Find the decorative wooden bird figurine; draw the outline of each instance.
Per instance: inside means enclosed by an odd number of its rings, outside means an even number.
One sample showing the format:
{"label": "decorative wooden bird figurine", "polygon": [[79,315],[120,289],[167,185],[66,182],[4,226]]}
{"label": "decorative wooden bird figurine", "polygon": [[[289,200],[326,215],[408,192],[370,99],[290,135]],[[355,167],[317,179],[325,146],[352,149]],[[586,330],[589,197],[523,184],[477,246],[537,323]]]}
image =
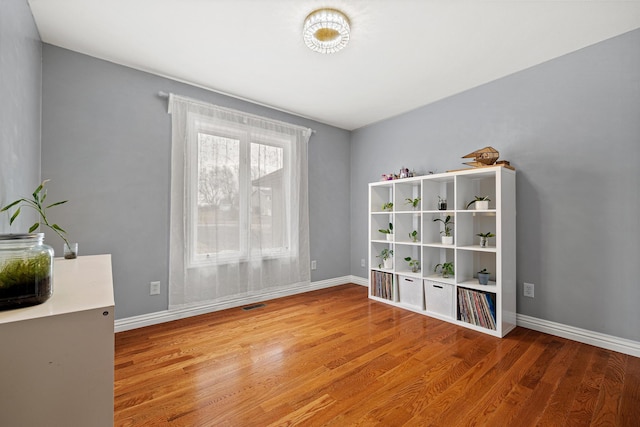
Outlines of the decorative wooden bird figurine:
{"label": "decorative wooden bird figurine", "polygon": [[464,164],[475,167],[480,167],[485,166],[492,165],[496,162],[499,157],[499,152],[492,147],[488,146],[481,149],[475,151],[462,157],[465,158],[473,158],[476,160],[472,162],[465,162]]}

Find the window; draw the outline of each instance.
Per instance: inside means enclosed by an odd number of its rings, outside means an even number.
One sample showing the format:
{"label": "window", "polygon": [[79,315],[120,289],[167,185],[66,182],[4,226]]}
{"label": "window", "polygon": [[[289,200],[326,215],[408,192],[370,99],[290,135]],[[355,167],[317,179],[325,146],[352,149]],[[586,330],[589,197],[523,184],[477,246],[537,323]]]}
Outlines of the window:
{"label": "window", "polygon": [[290,138],[274,133],[253,132],[244,125],[235,128],[217,125],[209,120],[193,117],[195,133],[189,140],[190,170],[187,186],[191,192],[187,209],[190,265],[246,260],[252,257],[282,257],[291,255],[290,202],[288,197],[291,175],[290,155],[292,142]]}
{"label": "window", "polygon": [[299,289],[310,284],[307,155],[309,129],[177,96],[171,94],[168,111],[172,114],[172,149],[169,293],[169,309],[178,309],[191,305],[236,302],[247,296],[272,295],[273,290]]}

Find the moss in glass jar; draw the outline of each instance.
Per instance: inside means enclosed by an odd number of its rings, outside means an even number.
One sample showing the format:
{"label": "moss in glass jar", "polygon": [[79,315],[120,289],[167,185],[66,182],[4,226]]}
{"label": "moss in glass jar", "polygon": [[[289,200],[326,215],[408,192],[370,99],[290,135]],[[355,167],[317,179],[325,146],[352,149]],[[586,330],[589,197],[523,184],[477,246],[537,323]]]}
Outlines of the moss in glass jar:
{"label": "moss in glass jar", "polygon": [[47,300],[51,295],[51,253],[45,252],[23,259],[12,259],[0,266],[0,309],[38,304]]}

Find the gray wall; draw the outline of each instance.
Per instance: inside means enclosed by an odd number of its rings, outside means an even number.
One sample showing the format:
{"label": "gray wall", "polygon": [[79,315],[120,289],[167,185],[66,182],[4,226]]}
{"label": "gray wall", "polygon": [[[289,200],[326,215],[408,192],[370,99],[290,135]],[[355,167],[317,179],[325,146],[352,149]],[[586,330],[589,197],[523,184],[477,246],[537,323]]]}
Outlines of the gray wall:
{"label": "gray wall", "polygon": [[[312,272],[312,282],[349,275],[350,222],[344,213],[349,203],[349,132],[125,67],[45,44],[43,50],[42,176],[51,178],[50,197],[70,199],[69,204],[60,207],[55,216],[67,230],[72,241],[78,241],[80,255],[112,253],[117,318],[123,318],[167,309],[171,131],[166,99],[157,96],[158,91],[171,92],[228,107],[309,127],[316,130],[309,143],[309,187],[311,259],[317,260],[317,270]],[[149,281],[161,280],[161,296],[149,296]],[[54,248],[61,251],[63,242],[56,241]]]}
{"label": "gray wall", "polygon": [[[2,97],[0,104],[0,207],[20,197],[31,194],[40,181],[40,134],[41,90],[41,44],[39,35],[26,0],[0,0],[0,93]],[[13,233],[26,232],[36,218],[31,212],[26,211],[21,214],[16,223],[9,229],[9,213],[0,215],[0,233]]]}
{"label": "gray wall", "polygon": [[[379,180],[381,173],[396,171],[403,165],[421,172],[432,170],[439,172],[463,167],[461,156],[487,145],[493,146],[517,168],[517,253],[518,313],[633,340],[640,341],[640,285],[640,48],[640,29],[631,32],[397,117],[354,131],[351,142],[351,274],[365,276],[359,262],[367,253],[367,182]],[[535,299],[521,297],[523,281],[535,283]]]}

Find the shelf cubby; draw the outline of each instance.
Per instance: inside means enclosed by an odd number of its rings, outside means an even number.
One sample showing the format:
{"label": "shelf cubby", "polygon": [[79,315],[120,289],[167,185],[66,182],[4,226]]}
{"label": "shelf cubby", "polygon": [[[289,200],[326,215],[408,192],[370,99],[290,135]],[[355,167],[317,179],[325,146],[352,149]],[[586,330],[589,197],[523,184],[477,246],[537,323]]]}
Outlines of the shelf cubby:
{"label": "shelf cubby", "polygon": [[[451,228],[455,243],[455,211],[438,211],[436,212],[427,212],[423,214],[423,228],[424,232],[423,243],[428,244],[442,246],[441,232],[444,230],[444,224],[440,221],[433,221],[436,219],[440,219],[445,220],[447,216],[450,216],[453,222],[449,227]],[[448,247],[453,245],[444,245]]]}
{"label": "shelf cubby", "polygon": [[[391,269],[385,269],[382,260],[379,256],[384,249],[393,250],[393,245],[389,242],[370,242],[371,248],[370,252],[371,256],[369,261],[369,265],[374,269],[389,271],[393,271],[393,263]],[[391,257],[392,261],[393,261],[393,257]]]}
{"label": "shelf cubby", "polygon": [[384,300],[397,301],[398,296],[396,278],[392,273],[383,272],[374,270],[371,270],[370,287],[370,295]]}
{"label": "shelf cubby", "polygon": [[496,174],[492,171],[481,171],[475,174],[461,175],[456,176],[456,196],[455,209],[459,211],[463,210],[476,210],[474,204],[467,209],[467,205],[477,196],[481,197],[486,196],[490,197],[489,209],[495,209],[497,201],[496,198]]}
{"label": "shelf cubby", "polygon": [[393,223],[393,214],[380,213],[378,214],[374,214],[370,216],[370,232],[371,240],[378,241],[393,241],[393,239],[389,240],[386,234],[380,232],[379,229],[388,229],[390,223]]}
{"label": "shelf cubby", "polygon": [[462,322],[468,323],[472,325],[490,330],[496,330],[498,325],[497,306],[497,293],[480,291],[462,287],[457,287],[457,319]]}
{"label": "shelf cubby", "polygon": [[[489,232],[497,236],[496,219],[496,215],[495,211],[486,212],[486,211],[479,212],[469,211],[465,211],[456,213],[455,233],[456,237],[456,244],[459,246],[470,246],[479,245],[480,239],[476,234]],[[489,246],[495,247],[496,238],[489,238]]]}
{"label": "shelf cubby", "polygon": [[447,200],[447,210],[454,210],[455,197],[454,184],[454,176],[439,177],[432,175],[430,179],[425,179],[422,184],[422,202],[423,210],[428,211],[436,211],[440,209],[438,203],[441,197],[442,198]]}
{"label": "shelf cubby", "polygon": [[[417,245],[405,243],[399,243],[395,245],[394,254],[394,272],[407,276],[422,277],[422,249],[420,245]],[[420,261],[420,271],[416,272],[412,272],[407,261],[405,261],[405,257],[410,257],[413,259]]]}
{"label": "shelf cubby", "polygon": [[417,207],[415,208],[407,202],[407,199],[412,199],[421,198],[421,180],[409,179],[408,182],[399,182],[395,185],[394,198],[394,210],[397,212],[419,212],[421,209],[421,201],[419,202]]}
{"label": "shelf cubby", "polygon": [[381,212],[385,212],[383,207],[386,203],[393,202],[393,185],[390,183],[383,183],[386,185],[382,185],[372,188],[370,196],[370,210],[372,213]]}
{"label": "shelf cubby", "polygon": [[443,278],[440,272],[436,273],[434,269],[437,264],[442,264],[448,262],[453,262],[455,271],[455,251],[453,247],[443,248],[425,246],[423,248],[422,255],[423,277],[436,281],[440,281],[446,283],[455,283],[455,275],[449,278]]}
{"label": "shelf cubby", "polygon": [[489,280],[495,284],[496,278],[496,252],[487,252],[467,250],[459,250],[456,254],[456,275],[457,283],[473,283],[478,284],[477,277],[477,272],[483,269],[487,269],[491,273]]}
{"label": "shelf cubby", "polygon": [[[395,242],[420,244],[421,242],[422,229],[421,222],[421,215],[418,211],[413,213],[398,213],[395,215],[394,232]],[[417,231],[417,236],[418,240],[414,242],[410,235],[413,231]]]}

